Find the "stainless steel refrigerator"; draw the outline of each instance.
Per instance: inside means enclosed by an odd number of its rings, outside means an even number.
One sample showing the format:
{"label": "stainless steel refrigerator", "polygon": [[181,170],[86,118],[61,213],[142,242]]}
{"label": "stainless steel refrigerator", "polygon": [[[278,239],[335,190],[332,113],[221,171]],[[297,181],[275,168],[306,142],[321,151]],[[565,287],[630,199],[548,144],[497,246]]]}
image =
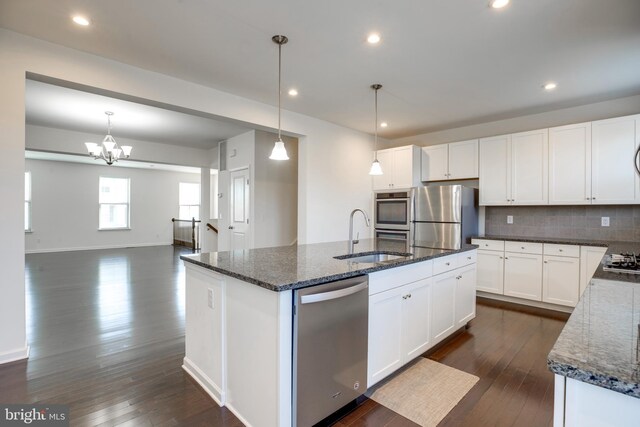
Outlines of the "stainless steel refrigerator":
{"label": "stainless steel refrigerator", "polygon": [[441,186],[428,186],[415,188],[413,195],[412,236],[412,245],[422,247],[449,249],[459,249],[463,243],[469,243],[471,237],[478,234],[478,190],[460,185],[443,185]]}

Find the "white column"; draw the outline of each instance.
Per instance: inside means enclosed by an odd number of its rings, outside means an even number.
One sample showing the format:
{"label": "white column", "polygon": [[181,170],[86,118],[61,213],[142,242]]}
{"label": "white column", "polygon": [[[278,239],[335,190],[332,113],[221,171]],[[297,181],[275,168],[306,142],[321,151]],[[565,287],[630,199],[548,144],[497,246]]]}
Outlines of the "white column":
{"label": "white column", "polygon": [[211,193],[210,189],[211,181],[211,168],[201,168],[200,191],[200,217],[201,221],[200,228],[200,233],[201,251],[204,253],[214,250],[213,232],[208,230],[206,225],[210,220],[211,216],[210,209],[210,201]]}
{"label": "white column", "polygon": [[[25,70],[10,59],[14,56],[2,54],[0,58],[0,130],[0,145],[2,152],[0,159],[0,230],[2,241],[0,248],[0,270],[2,274],[0,281],[0,364],[15,360],[26,358],[29,352],[26,341],[24,263],[25,248],[24,225],[25,122]],[[6,48],[0,41],[0,51]]]}

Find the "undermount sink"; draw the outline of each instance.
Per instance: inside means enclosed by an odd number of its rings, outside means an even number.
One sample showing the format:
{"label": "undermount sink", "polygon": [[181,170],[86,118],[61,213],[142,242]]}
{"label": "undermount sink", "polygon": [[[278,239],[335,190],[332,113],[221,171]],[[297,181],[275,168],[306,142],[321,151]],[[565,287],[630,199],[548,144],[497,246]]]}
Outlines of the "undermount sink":
{"label": "undermount sink", "polygon": [[365,254],[361,255],[357,254],[340,256],[334,257],[337,259],[357,263],[376,263],[392,261],[406,259],[412,256],[411,254],[403,254],[403,255],[384,253],[375,253],[371,254]]}

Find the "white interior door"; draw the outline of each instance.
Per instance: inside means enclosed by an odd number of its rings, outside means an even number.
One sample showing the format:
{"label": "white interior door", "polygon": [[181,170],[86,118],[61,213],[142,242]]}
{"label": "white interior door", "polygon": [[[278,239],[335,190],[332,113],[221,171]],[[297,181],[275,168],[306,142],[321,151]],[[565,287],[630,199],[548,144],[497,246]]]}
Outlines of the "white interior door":
{"label": "white interior door", "polygon": [[230,172],[230,177],[229,181],[230,189],[229,193],[230,195],[230,214],[229,218],[230,250],[236,250],[249,249],[250,241],[249,206],[250,196],[249,177],[249,169],[248,168]]}

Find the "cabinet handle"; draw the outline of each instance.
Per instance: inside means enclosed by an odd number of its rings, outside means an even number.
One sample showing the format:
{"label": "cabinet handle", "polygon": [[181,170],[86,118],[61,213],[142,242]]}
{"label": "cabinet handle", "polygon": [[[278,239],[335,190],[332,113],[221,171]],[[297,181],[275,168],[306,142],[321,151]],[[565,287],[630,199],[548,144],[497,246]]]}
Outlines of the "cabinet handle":
{"label": "cabinet handle", "polygon": [[490,244],[485,244],[485,247],[488,247],[489,245]]}
{"label": "cabinet handle", "polygon": [[407,299],[407,295],[405,295],[403,296],[401,297],[406,300]]}
{"label": "cabinet handle", "polygon": [[501,255],[500,258],[500,259],[504,259]]}
{"label": "cabinet handle", "polygon": [[408,298],[411,298],[412,295],[410,294],[408,294]]}
{"label": "cabinet handle", "polygon": [[591,200],[591,198],[590,197],[586,197],[586,200]]}
{"label": "cabinet handle", "polygon": [[450,264],[450,262],[446,262],[445,265],[449,266]]}
{"label": "cabinet handle", "polygon": [[523,246],[520,248],[523,250],[525,250],[525,247]]}
{"label": "cabinet handle", "polygon": [[235,228],[233,226],[229,226],[229,227],[227,228],[231,230]]}
{"label": "cabinet handle", "polygon": [[547,264],[549,262],[545,260],[544,263]]}
{"label": "cabinet handle", "polygon": [[470,260],[473,258],[469,256],[468,255],[467,259]]}
{"label": "cabinet handle", "polygon": [[503,259],[507,260],[510,258],[506,257]]}
{"label": "cabinet handle", "polygon": [[559,249],[559,252],[563,252],[563,249]]}
{"label": "cabinet handle", "polygon": [[591,200],[596,200],[596,197],[592,197]]}

